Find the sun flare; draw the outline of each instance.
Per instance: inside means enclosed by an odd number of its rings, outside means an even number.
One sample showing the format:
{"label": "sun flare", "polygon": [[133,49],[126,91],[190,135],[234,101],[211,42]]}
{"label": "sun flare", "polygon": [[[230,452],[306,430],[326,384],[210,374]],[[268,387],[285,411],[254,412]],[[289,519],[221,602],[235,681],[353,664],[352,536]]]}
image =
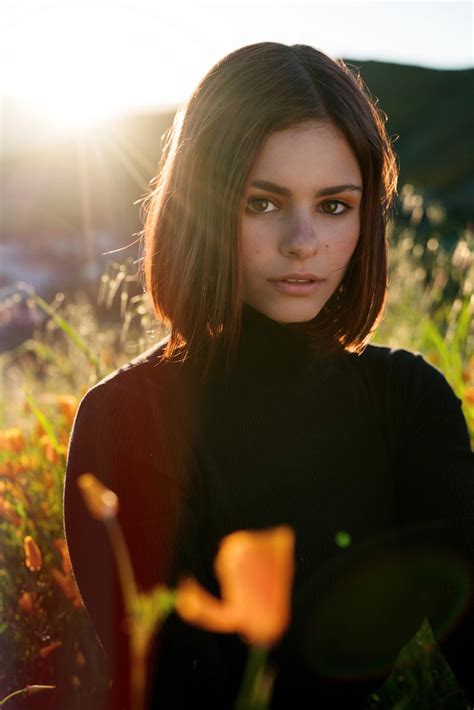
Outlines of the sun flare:
{"label": "sun flare", "polygon": [[[186,31],[169,11],[135,10],[131,7],[81,4],[66,1],[29,8],[29,12],[12,14],[9,29],[0,45],[0,57],[10,68],[2,81],[2,95],[30,102],[47,118],[49,132],[61,133],[81,130],[138,107],[153,107],[164,104],[174,104],[183,99],[195,81],[187,62],[168,62],[182,42],[189,48],[190,56],[194,52],[192,38],[188,38]],[[154,78],[144,70],[155,66]],[[188,84],[188,89],[179,89],[183,82]],[[204,67],[195,66],[198,73],[204,71]]]}
{"label": "sun flare", "polygon": [[101,101],[90,95],[80,95],[68,96],[63,95],[59,97],[55,96],[41,98],[38,102],[39,107],[48,118],[51,130],[57,133],[71,133],[93,128],[108,119],[120,113],[120,107],[111,103]]}

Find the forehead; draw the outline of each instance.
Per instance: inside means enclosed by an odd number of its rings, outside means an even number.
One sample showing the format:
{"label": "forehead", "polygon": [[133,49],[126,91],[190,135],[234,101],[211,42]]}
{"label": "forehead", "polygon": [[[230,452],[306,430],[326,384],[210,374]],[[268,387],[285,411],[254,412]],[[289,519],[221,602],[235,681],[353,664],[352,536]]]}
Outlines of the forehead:
{"label": "forehead", "polygon": [[306,122],[271,134],[264,143],[253,165],[251,177],[275,179],[279,176],[282,180],[304,175],[315,178],[335,179],[339,176],[345,178],[362,179],[357,159],[350,145],[340,130],[332,124],[320,122]]}

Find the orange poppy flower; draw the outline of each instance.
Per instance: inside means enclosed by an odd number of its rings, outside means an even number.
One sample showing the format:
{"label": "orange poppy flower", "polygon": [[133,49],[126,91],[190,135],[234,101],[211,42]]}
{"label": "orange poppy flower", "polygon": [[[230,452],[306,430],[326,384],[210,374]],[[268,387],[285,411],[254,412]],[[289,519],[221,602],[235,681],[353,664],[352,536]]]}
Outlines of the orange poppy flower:
{"label": "orange poppy flower", "polygon": [[2,517],[9,521],[13,526],[19,526],[21,521],[20,517],[9,501],[0,495],[0,517]]}
{"label": "orange poppy flower", "polygon": [[40,649],[39,652],[40,657],[44,659],[48,657],[51,653],[59,647],[63,645],[61,641],[54,641]]}
{"label": "orange poppy flower", "polygon": [[46,431],[38,420],[36,420],[35,425],[35,434],[38,438],[46,434]]}
{"label": "orange poppy flower", "polygon": [[55,464],[59,461],[59,457],[47,434],[44,435],[39,438],[39,443],[43,451],[43,453],[48,463]]}
{"label": "orange poppy flower", "polygon": [[54,478],[52,474],[48,469],[44,468],[43,471],[43,481],[44,487],[46,491],[49,491],[53,485],[54,481]]}
{"label": "orange poppy flower", "polygon": [[21,454],[18,459],[18,464],[23,472],[28,471],[34,470],[38,467],[39,463],[38,457],[33,456],[25,454]]}
{"label": "orange poppy flower", "polygon": [[44,456],[49,463],[55,465],[60,459],[60,455],[65,455],[67,451],[67,447],[60,445],[59,452],[56,450],[47,433],[39,438],[39,443],[42,448]]}
{"label": "orange poppy flower", "polygon": [[23,471],[23,470],[18,460],[13,461],[5,461],[0,463],[0,474],[11,479],[11,480],[15,480]]}
{"label": "orange poppy flower", "polygon": [[43,562],[41,550],[32,536],[26,536],[24,539],[25,565],[31,571],[37,571],[41,570]]}
{"label": "orange poppy flower", "polygon": [[54,540],[54,544],[56,548],[60,554],[62,559],[62,566],[64,574],[71,574],[72,568],[68,549],[67,544],[64,538],[58,538]]}
{"label": "orange poppy flower", "polygon": [[24,591],[21,595],[18,601],[18,605],[22,611],[30,615],[34,614],[35,608],[35,595],[28,591]]}
{"label": "orange poppy flower", "polygon": [[81,609],[83,605],[81,596],[71,575],[67,574],[54,567],[51,570],[51,574],[55,582],[62,590],[66,598],[70,601],[74,608]]}
{"label": "orange poppy flower", "polygon": [[286,631],[290,620],[291,590],[294,573],[294,532],[288,525],[259,531],[239,531],[227,536],[222,540],[215,562],[215,571],[221,586],[222,599],[217,599],[207,592],[195,579],[189,578],[180,582],[177,587],[176,610],[182,619],[192,624],[213,631],[239,633],[247,643],[263,646],[273,646]]}
{"label": "orange poppy flower", "polygon": [[72,395],[59,395],[57,400],[58,408],[65,418],[68,424],[72,424],[74,420],[75,415],[78,405],[78,401],[76,397]]}
{"label": "orange poppy flower", "polygon": [[78,477],[77,483],[81,491],[88,509],[92,516],[99,520],[105,521],[105,520],[116,517],[118,512],[119,504],[118,498],[116,494],[105,486],[100,480],[90,473],[84,473]]}
{"label": "orange poppy flower", "polygon": [[7,429],[0,432],[0,450],[12,451],[19,454],[25,445],[25,437],[22,431],[17,427],[13,427],[8,429]]}

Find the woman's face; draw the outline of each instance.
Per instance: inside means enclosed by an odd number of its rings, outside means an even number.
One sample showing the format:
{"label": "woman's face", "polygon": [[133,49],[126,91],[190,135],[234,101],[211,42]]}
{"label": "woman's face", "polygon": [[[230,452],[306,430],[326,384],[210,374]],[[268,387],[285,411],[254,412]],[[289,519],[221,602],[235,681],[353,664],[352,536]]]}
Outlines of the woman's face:
{"label": "woman's face", "polygon": [[[359,238],[362,179],[358,163],[347,141],[332,125],[318,122],[309,122],[272,134],[266,142],[253,167],[244,198],[241,222],[241,256],[243,268],[243,300],[257,311],[280,323],[301,322],[313,319],[340,285]],[[291,279],[302,279],[303,283],[291,283]]]}

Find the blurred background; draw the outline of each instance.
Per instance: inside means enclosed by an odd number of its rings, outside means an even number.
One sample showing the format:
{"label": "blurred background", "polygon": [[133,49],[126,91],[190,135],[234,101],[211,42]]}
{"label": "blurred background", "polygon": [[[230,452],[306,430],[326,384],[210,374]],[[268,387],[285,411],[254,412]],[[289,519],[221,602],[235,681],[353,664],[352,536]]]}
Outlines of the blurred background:
{"label": "blurred background", "polygon": [[175,111],[217,59],[240,46],[263,40],[310,44],[360,70],[363,80],[388,118],[387,127],[401,161],[399,215],[418,225],[416,240],[433,239],[452,249],[461,230],[472,225],[474,209],[474,159],[473,7],[471,2],[277,2],[154,2],[76,1],[2,0],[0,14],[1,108],[0,349],[10,348],[31,331],[33,314],[11,297],[18,282],[29,282],[45,299],[60,291],[67,296],[79,289],[94,295],[101,275],[112,260],[136,262],[138,255],[137,237],[142,225],[139,206],[156,172],[163,133],[171,123]]}

